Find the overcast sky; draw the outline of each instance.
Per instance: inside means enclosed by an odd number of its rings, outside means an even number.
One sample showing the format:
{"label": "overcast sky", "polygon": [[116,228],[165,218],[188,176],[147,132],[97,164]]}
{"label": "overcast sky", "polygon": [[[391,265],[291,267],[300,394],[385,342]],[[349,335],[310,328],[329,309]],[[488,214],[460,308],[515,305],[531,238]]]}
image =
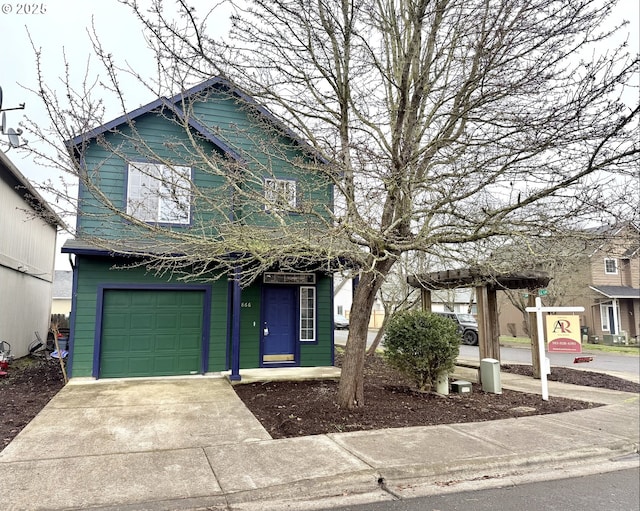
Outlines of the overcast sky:
{"label": "overcast sky", "polygon": [[[37,89],[36,71],[34,51],[29,40],[29,33],[36,48],[42,48],[44,59],[44,73],[47,80],[56,81],[63,72],[63,51],[77,73],[83,73],[91,48],[87,30],[93,24],[105,47],[121,64],[124,60],[144,75],[152,75],[154,68],[153,58],[144,41],[140,27],[128,9],[114,0],[89,1],[85,0],[48,0],[25,3],[11,0],[0,0],[0,86],[3,90],[3,109],[26,103],[25,113],[31,118],[44,123],[48,122],[43,107],[33,95],[22,87]],[[626,18],[631,23],[627,30],[632,51],[638,53],[640,44],[639,27],[639,0],[621,0],[615,18],[619,20]],[[35,185],[47,179],[49,170],[39,168],[13,148],[6,154]],[[154,100],[146,91],[139,87],[127,92],[131,109]],[[7,112],[7,126],[17,128],[24,112],[18,111]],[[227,19],[220,15],[217,24],[210,23],[210,27],[223,35],[228,28]],[[114,118],[122,113],[114,110]],[[6,151],[7,146],[3,144],[0,149]],[[640,78],[636,78],[635,85],[639,85]],[[80,79],[81,75],[76,73],[75,78]],[[195,5],[199,5],[204,0],[199,0]]]}

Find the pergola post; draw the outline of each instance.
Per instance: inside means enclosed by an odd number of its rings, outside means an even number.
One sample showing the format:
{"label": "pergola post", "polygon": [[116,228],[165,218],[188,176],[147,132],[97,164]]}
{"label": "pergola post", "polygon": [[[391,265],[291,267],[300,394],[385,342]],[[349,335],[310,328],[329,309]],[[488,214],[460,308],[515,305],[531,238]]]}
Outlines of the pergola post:
{"label": "pergola post", "polygon": [[422,311],[425,312],[431,312],[432,303],[431,296],[431,290],[423,288],[421,290],[421,297]]}
{"label": "pergola post", "polygon": [[498,317],[497,290],[493,287],[487,287],[487,304],[489,323],[488,322],[489,340],[489,346],[488,357],[499,361],[501,360],[500,353],[500,346],[499,341],[500,331]]}
{"label": "pergola post", "polygon": [[478,344],[480,360],[484,358],[489,358],[489,354],[491,351],[491,336],[490,319],[488,303],[489,302],[487,288],[486,286],[476,286],[476,298],[478,307],[477,316],[479,340]]}
{"label": "pergola post", "polygon": [[476,286],[476,298],[478,306],[478,318],[477,316],[479,335],[479,352],[480,360],[487,358],[491,358],[500,361],[499,330],[497,303],[497,293],[496,288],[485,286]]}

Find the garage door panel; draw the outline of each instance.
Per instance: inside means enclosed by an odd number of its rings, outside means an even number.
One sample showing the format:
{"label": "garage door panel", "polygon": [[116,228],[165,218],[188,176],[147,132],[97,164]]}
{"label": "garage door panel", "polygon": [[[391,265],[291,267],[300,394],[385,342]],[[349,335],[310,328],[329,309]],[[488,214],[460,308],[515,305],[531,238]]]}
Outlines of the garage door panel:
{"label": "garage door panel", "polygon": [[154,330],[156,326],[156,312],[152,310],[143,310],[136,313],[134,318],[127,312],[121,312],[122,314],[127,316],[131,320],[129,324],[129,328],[133,331],[139,331]]}
{"label": "garage door panel", "polygon": [[156,292],[152,290],[136,290],[132,291],[117,291],[129,294],[129,307],[141,307],[148,306],[154,308],[157,304],[157,299]]}
{"label": "garage door panel", "polygon": [[196,351],[199,347],[201,343],[200,335],[183,335],[185,334],[179,336],[176,340],[178,349],[185,352]]}
{"label": "garage door panel", "polygon": [[[166,307],[175,308],[180,306],[183,300],[183,299],[179,294],[173,293],[166,293],[157,295],[155,304],[160,307]],[[197,303],[197,301],[193,303]]]}
{"label": "garage door panel", "polygon": [[199,357],[193,356],[180,356],[176,361],[179,368],[186,373],[193,372],[190,368],[198,361],[199,361]]}
{"label": "garage door panel", "polygon": [[180,347],[179,338],[172,334],[165,335],[160,334],[155,337],[155,347],[157,351],[164,351],[173,352],[177,351]]}
{"label": "garage door panel", "polygon": [[123,376],[148,376],[153,375],[153,360],[149,359],[149,357],[145,355],[141,355],[137,356],[133,355],[128,360],[128,364],[126,364],[127,370],[127,374]]}
{"label": "garage door panel", "polygon": [[180,318],[180,325],[181,329],[187,329],[200,330],[202,323],[202,314],[194,313],[183,313]]}
{"label": "garage door panel", "polygon": [[185,294],[181,297],[181,301],[182,305],[188,305],[195,306],[199,304],[200,300],[198,296],[194,293],[188,293],[190,294]]}
{"label": "garage door panel", "polygon": [[117,329],[124,331],[128,330],[130,328],[130,324],[129,317],[126,313],[127,308],[123,309],[113,308],[113,313],[108,317],[103,317],[103,328],[107,328],[114,331]]}
{"label": "garage door panel", "polygon": [[171,311],[165,311],[157,317],[157,327],[161,329],[170,329],[174,330],[179,328],[180,324],[179,317],[178,313]]}
{"label": "garage door panel", "polygon": [[121,335],[115,335],[111,336],[107,339],[113,351],[125,352],[130,350],[130,345],[129,338],[125,336]]}
{"label": "garage door panel", "polygon": [[154,347],[155,337],[154,333],[138,334],[134,332],[130,338],[129,336],[129,350],[133,353],[145,354],[150,352]]}
{"label": "garage door panel", "polygon": [[104,300],[110,307],[121,307],[125,309],[131,306],[131,295],[126,294],[122,293],[115,293],[113,294],[105,295]]}
{"label": "garage door panel", "polygon": [[174,357],[169,355],[165,356],[156,356],[153,361],[154,366],[153,371],[160,374],[165,373],[172,371],[175,365],[176,365],[176,361]]}
{"label": "garage door panel", "polygon": [[103,300],[103,312],[99,377],[155,376],[198,373],[201,369],[202,337],[204,317],[204,291],[150,290],[105,290]]}

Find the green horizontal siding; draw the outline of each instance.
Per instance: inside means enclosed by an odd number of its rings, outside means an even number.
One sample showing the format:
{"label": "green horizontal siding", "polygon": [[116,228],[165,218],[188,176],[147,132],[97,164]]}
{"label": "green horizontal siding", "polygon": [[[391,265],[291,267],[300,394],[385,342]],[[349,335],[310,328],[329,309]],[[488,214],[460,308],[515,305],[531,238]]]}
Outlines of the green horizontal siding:
{"label": "green horizontal siding", "polygon": [[[94,258],[83,256],[76,256],[76,270],[78,274],[78,286],[75,303],[74,335],[72,377],[91,377],[94,357],[94,345],[96,330],[98,289],[101,284],[138,284],[142,285],[155,284],[168,284],[167,280],[146,272],[144,268],[131,268],[124,270],[111,269],[119,262],[108,258]],[[221,371],[227,369],[227,315],[228,311],[227,290],[227,280],[223,278],[208,283],[211,287],[211,309],[209,371]],[[121,265],[127,261],[119,261]]]}
{"label": "green horizontal siding", "polygon": [[[97,186],[116,209],[126,210],[126,180],[129,161],[145,161],[161,159],[175,164],[192,167],[194,184],[201,194],[201,198],[196,198],[193,206],[192,229],[196,230],[204,224],[214,231],[213,226],[229,217],[231,202],[231,195],[225,188],[225,178],[205,169],[195,169],[192,155],[183,147],[188,141],[184,128],[157,114],[149,113],[136,120],[136,134],[132,135],[129,126],[120,126],[120,133],[107,133],[99,144],[95,141],[90,144],[84,155],[84,161],[93,186]],[[79,192],[80,213],[78,226],[81,232],[107,237],[120,238],[135,235],[140,229],[129,225],[91,194],[85,185],[81,185]],[[209,142],[201,140],[198,145],[204,154],[215,154],[219,151]],[[140,145],[129,137],[144,139],[149,149],[140,149]],[[117,154],[110,151],[110,147],[117,147]],[[174,227],[181,230],[186,227]]]}
{"label": "green horizontal siding", "polygon": [[260,349],[260,344],[261,326],[260,322],[261,316],[261,287],[259,283],[254,284],[242,290],[240,322],[240,368],[252,368],[259,367],[260,363],[259,355]]}
{"label": "green horizontal siding", "polygon": [[[124,210],[126,206],[126,173],[128,160],[144,160],[161,158],[169,162],[194,168],[194,183],[202,194],[194,199],[191,231],[197,234],[216,235],[216,226],[228,218],[231,210],[232,194],[225,179],[219,174],[224,168],[213,172],[205,166],[195,152],[183,126],[162,115],[149,113],[135,119],[135,135],[127,125],[119,127],[120,133],[106,133],[100,142],[94,141],[89,144],[83,157],[92,183],[99,187],[116,209]],[[195,119],[205,126],[210,126],[218,136],[243,156],[245,182],[239,185],[249,194],[243,198],[236,197],[236,211],[246,222],[260,226],[273,226],[273,217],[256,204],[256,199],[262,195],[262,180],[266,177],[295,179],[298,184],[298,205],[311,205],[318,216],[327,218],[326,207],[332,208],[333,195],[330,181],[322,173],[298,167],[298,162],[305,161],[305,156],[296,144],[266,124],[228,94],[212,89],[205,101],[203,95],[192,105]],[[138,237],[145,232],[124,222],[81,185],[79,193],[80,210],[78,224],[80,232],[110,238]],[[198,148],[205,154],[221,154],[212,144],[192,132]],[[318,223],[317,219],[303,215],[289,215],[290,223]],[[135,140],[144,138],[146,147]],[[187,229],[181,225],[174,229]]]}
{"label": "green horizontal siding", "polygon": [[[148,273],[142,268],[131,268],[124,270],[112,269],[115,260],[107,258],[95,258],[83,256],[76,256],[76,270],[78,274],[78,284],[75,314],[73,357],[73,377],[91,376],[94,356],[94,345],[97,314],[97,292],[100,284],[164,284],[168,282]],[[317,343],[300,343],[300,366],[323,366],[330,365],[332,361],[332,317],[331,294],[332,290],[330,277],[318,275],[317,286]],[[225,277],[208,283],[211,287],[211,318],[208,369],[213,372],[228,370],[230,366],[230,349],[227,345],[227,333],[229,322],[228,296],[229,284]],[[259,282],[242,290],[240,346],[240,369],[260,367],[261,304],[262,288]]]}

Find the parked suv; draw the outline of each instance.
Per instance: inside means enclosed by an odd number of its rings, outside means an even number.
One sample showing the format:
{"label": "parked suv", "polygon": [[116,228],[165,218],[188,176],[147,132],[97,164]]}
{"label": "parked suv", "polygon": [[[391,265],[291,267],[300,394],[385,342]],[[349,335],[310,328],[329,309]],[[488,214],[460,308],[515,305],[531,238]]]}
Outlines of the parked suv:
{"label": "parked suv", "polygon": [[436,314],[446,317],[455,321],[458,326],[458,331],[462,336],[462,343],[466,345],[478,345],[479,336],[478,335],[478,325],[476,319],[471,314],[448,312],[436,312]]}

